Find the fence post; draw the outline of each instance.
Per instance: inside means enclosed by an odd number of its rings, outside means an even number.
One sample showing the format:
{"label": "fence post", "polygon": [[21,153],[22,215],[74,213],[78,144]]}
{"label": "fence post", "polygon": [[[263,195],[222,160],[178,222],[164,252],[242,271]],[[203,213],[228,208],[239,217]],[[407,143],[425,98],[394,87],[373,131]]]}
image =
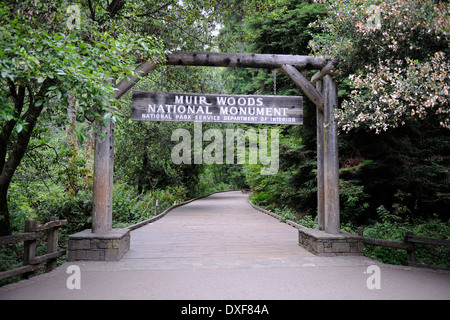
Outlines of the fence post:
{"label": "fence post", "polygon": [[[58,240],[58,233],[59,235],[58,227],[53,227],[48,229],[47,234],[47,249],[46,253],[53,253],[57,252]],[[49,259],[46,263],[46,272],[49,272],[56,268],[57,264],[57,260],[56,258],[54,259]],[[51,221],[58,221],[60,217],[53,217],[48,220]]]}
{"label": "fence post", "polygon": [[408,237],[413,235],[413,233],[411,232],[406,232],[405,236],[404,241],[408,246],[408,249],[406,249],[407,257],[407,264],[409,264],[409,262],[415,263],[415,256],[414,247],[414,243],[410,242],[409,241]]}
{"label": "fence post", "polygon": [[[36,249],[36,240],[28,240],[24,241],[24,249],[23,264],[24,266],[29,265],[31,260],[35,259]],[[34,220],[26,220],[25,223],[25,232],[32,232],[36,231],[36,221]],[[26,273],[23,276],[24,279],[28,279],[34,276],[34,271]]]}
{"label": "fence post", "polygon": [[363,237],[363,231],[364,233],[363,228],[362,226],[357,228],[358,236]]}

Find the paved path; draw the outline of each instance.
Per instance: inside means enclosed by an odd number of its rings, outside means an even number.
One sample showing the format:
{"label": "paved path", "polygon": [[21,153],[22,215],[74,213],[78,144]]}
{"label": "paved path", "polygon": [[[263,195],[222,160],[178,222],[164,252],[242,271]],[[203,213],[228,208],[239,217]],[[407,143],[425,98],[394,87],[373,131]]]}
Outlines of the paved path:
{"label": "paved path", "polygon": [[[450,299],[450,273],[439,272],[416,268],[386,265],[364,257],[317,257],[298,246],[296,229],[254,209],[247,202],[247,196],[237,192],[228,192],[213,195],[177,208],[158,221],[132,231],[130,250],[120,262],[86,262],[66,263],[50,273],[0,288],[0,299],[136,299],[219,300],[223,299],[244,300],[350,299]],[[65,284],[70,274],[66,273],[68,266],[77,264],[81,271],[81,289],[69,290]],[[381,289],[367,289],[367,279],[372,275],[365,272],[370,264],[380,266]]]}

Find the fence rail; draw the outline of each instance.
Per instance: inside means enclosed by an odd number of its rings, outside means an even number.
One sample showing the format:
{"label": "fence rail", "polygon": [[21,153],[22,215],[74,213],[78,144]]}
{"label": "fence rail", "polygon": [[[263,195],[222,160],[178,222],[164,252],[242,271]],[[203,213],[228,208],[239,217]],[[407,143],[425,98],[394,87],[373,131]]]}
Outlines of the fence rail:
{"label": "fence rail", "polygon": [[[8,236],[0,237],[0,245],[14,244],[15,243],[24,241],[24,245],[23,266],[11,270],[0,272],[0,280],[10,278],[21,274],[26,279],[34,276],[34,272],[45,267],[47,273],[57,267],[57,258],[58,258],[66,254],[65,250],[58,251],[58,228],[67,224],[67,220],[61,220],[57,217],[52,217],[50,221],[42,225],[37,225],[36,221],[32,220],[25,221],[25,232],[20,234],[16,234]],[[36,250],[37,240],[43,238],[43,230],[47,230],[47,245],[46,254],[40,256],[36,256]]]}
{"label": "fence rail", "polygon": [[406,250],[407,256],[406,265],[411,266],[417,267],[421,267],[438,270],[445,270],[450,271],[450,269],[443,267],[431,265],[428,265],[420,263],[416,263],[415,258],[415,248],[414,244],[424,244],[438,246],[450,246],[450,240],[438,239],[414,236],[412,232],[407,232],[404,238],[404,241],[397,241],[378,239],[371,238],[367,238],[363,236],[363,228],[359,226],[358,231],[358,235],[363,237],[363,241],[365,245],[379,246],[397,249]]}

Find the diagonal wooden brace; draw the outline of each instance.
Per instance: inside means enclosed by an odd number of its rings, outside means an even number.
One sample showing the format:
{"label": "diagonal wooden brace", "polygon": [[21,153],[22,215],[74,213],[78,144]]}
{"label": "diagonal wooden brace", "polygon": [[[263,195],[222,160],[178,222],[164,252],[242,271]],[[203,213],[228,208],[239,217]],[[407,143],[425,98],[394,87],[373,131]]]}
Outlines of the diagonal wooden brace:
{"label": "diagonal wooden brace", "polygon": [[321,94],[296,68],[290,65],[284,65],[280,68],[283,73],[289,77],[318,108],[323,112],[324,108],[324,100]]}
{"label": "diagonal wooden brace", "polygon": [[336,61],[332,61],[327,64],[327,65],[314,75],[311,79],[311,83],[314,87],[316,85],[317,81],[318,81],[322,80],[324,76],[328,74],[332,74],[332,71],[335,66],[337,62]]}
{"label": "diagonal wooden brace", "polygon": [[[140,79],[138,76],[133,76],[129,75],[129,76],[120,81],[115,87],[117,89],[115,94],[115,98],[118,99],[120,98],[132,88]],[[157,67],[158,63],[153,61],[146,61],[136,68],[134,72],[140,76],[140,77],[144,77],[151,71],[155,68]]]}

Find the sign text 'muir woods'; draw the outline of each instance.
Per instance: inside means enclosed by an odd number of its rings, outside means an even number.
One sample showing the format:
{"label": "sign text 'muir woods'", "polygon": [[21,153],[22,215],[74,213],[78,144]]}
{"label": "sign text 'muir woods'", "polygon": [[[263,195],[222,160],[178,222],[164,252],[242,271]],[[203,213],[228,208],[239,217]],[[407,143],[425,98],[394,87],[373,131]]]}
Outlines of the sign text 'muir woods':
{"label": "sign text 'muir woods'", "polygon": [[170,93],[137,91],[133,91],[132,120],[145,121],[213,122],[230,123],[291,124],[300,125],[303,123],[302,96],[236,95],[224,95],[180,93]]}

